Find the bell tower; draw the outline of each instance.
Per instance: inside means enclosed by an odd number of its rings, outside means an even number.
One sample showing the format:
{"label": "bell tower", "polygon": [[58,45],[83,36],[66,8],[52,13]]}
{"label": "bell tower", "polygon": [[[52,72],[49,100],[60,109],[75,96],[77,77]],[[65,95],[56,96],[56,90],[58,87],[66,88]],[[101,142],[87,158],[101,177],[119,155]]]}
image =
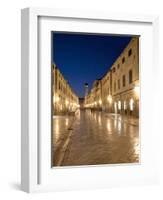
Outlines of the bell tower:
{"label": "bell tower", "polygon": [[84,84],[85,96],[89,95],[88,94],[88,83],[86,83]]}

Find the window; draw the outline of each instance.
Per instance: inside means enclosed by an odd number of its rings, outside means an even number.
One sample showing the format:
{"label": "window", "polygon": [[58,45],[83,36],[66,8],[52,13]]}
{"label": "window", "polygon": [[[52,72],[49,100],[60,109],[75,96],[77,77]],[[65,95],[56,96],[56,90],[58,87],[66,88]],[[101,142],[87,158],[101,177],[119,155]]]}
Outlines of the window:
{"label": "window", "polygon": [[114,73],[116,71],[114,66],[113,71]]}
{"label": "window", "polygon": [[57,71],[55,71],[55,80],[57,83],[58,76],[57,75]]}
{"label": "window", "polygon": [[116,82],[114,82],[114,93],[116,90]]}
{"label": "window", "polygon": [[132,82],[132,70],[129,70],[129,84],[133,83]]}
{"label": "window", "polygon": [[118,70],[120,67],[119,63],[117,66]]}
{"label": "window", "polygon": [[126,79],[124,74],[122,78],[123,83],[123,87],[125,87],[126,83]]}
{"label": "window", "polygon": [[120,89],[120,78],[118,81],[118,89]]}
{"label": "window", "polygon": [[122,65],[125,61],[125,57],[123,57],[122,60]]}
{"label": "window", "polygon": [[128,53],[129,58],[132,54],[132,50],[131,48],[128,52]]}

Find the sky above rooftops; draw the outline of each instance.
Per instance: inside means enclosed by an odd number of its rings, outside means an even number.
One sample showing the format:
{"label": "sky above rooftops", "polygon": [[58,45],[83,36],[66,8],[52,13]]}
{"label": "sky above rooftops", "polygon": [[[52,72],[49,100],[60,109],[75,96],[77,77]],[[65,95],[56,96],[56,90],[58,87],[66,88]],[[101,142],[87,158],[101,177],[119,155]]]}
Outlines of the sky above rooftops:
{"label": "sky above rooftops", "polygon": [[60,70],[66,80],[67,80],[74,91],[79,97],[84,97],[84,83],[88,83],[89,90],[91,89],[94,81],[104,76],[121,53],[131,40],[131,37],[127,36],[109,35],[103,35],[99,34],[95,35],[86,34],[66,33],[53,32],[52,36],[52,62],[54,62]]}

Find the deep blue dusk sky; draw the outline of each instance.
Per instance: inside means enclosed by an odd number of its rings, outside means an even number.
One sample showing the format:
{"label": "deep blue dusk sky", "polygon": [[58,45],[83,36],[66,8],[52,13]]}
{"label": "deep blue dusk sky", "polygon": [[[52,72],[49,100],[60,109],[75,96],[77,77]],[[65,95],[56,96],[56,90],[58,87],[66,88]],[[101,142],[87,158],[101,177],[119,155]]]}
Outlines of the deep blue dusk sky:
{"label": "deep blue dusk sky", "polygon": [[127,45],[131,39],[131,37],[103,35],[89,35],[83,34],[55,33],[54,31],[52,40],[53,56],[53,61],[58,67],[65,78],[68,81],[72,88],[79,97],[84,97],[84,83],[88,83],[90,90],[94,81],[95,80],[101,78],[109,69],[120,54]]}

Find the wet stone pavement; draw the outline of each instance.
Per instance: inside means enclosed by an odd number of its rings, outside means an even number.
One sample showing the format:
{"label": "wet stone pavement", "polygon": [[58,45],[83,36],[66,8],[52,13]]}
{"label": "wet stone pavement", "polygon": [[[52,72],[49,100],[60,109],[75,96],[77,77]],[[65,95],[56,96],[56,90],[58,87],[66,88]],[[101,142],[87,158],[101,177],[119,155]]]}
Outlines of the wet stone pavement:
{"label": "wet stone pavement", "polygon": [[72,128],[75,118],[74,116],[56,116],[54,117],[53,118],[53,128],[52,145],[52,154],[53,158],[52,159],[53,165],[60,165],[60,164],[62,161],[64,155],[67,148],[66,143],[68,144],[70,137],[70,136],[72,133]]}
{"label": "wet stone pavement", "polygon": [[[109,164],[132,163],[138,163],[140,150],[139,145],[139,131],[138,120],[133,122],[132,124],[132,120],[128,120],[120,116],[121,115],[106,114],[102,112],[86,110],[87,111],[79,111],[75,118],[66,117],[53,119],[59,122],[55,121],[53,142],[54,146],[59,151],[54,151],[54,157],[53,166],[71,166],[86,165]],[[67,119],[67,125],[65,124]]]}

